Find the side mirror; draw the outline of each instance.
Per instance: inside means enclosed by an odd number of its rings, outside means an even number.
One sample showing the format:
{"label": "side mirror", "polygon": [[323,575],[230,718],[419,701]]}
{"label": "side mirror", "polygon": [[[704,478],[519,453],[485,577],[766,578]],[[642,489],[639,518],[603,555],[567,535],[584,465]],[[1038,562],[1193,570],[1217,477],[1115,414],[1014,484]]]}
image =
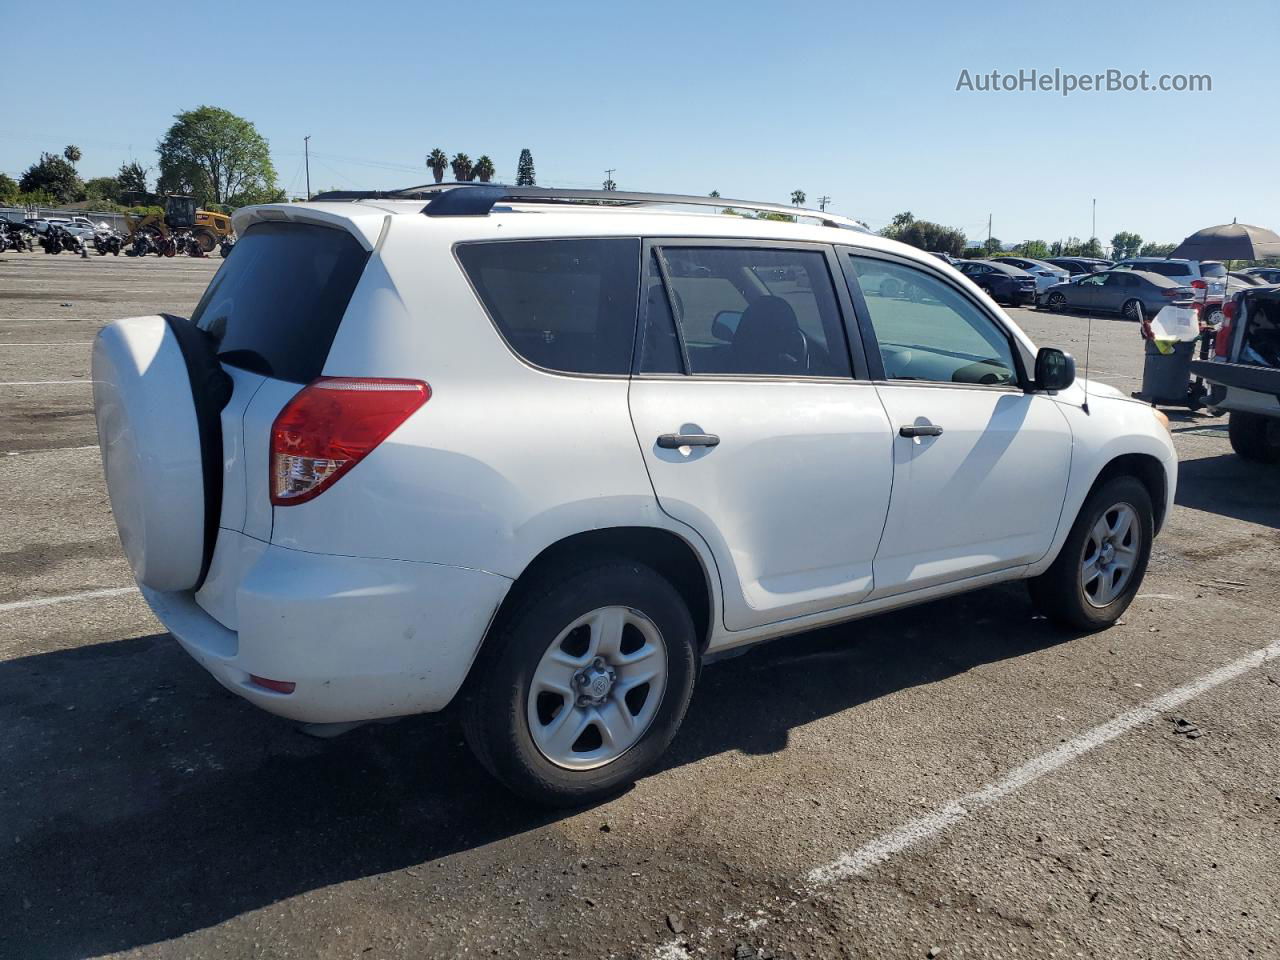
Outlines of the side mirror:
{"label": "side mirror", "polygon": [[1035,363],[1035,390],[1040,391],[1061,391],[1071,386],[1076,377],[1075,361],[1072,355],[1056,348],[1044,347],[1038,351]]}
{"label": "side mirror", "polygon": [[722,310],[717,313],[713,319],[711,329],[712,335],[723,342],[731,343],[734,339],[738,325],[742,317],[742,312],[736,311]]}

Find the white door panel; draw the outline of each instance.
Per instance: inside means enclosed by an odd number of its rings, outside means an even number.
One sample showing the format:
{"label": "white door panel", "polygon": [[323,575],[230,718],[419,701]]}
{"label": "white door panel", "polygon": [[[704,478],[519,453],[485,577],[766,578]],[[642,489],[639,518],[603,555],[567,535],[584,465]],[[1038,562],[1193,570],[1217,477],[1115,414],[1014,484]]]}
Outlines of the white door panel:
{"label": "white door panel", "polygon": [[[715,555],[723,584],[725,627],[737,630],[851,604],[869,595],[873,585],[873,563],[887,511],[892,469],[892,434],[874,386],[854,382],[666,379],[637,378],[631,383],[630,402],[633,421],[662,510],[698,531]],[[713,434],[721,438],[718,446],[663,449],[656,443],[660,434]]]}
{"label": "white door panel", "polygon": [[[1052,399],[1011,391],[890,383],[877,387],[894,431],[894,473],[892,497],[881,547],[875,559],[875,598],[895,594],[1030,563],[1042,557],[1052,542],[1064,500],[1071,456],[1070,428]],[[941,435],[907,438],[896,435],[903,425],[931,425],[943,428]]]}

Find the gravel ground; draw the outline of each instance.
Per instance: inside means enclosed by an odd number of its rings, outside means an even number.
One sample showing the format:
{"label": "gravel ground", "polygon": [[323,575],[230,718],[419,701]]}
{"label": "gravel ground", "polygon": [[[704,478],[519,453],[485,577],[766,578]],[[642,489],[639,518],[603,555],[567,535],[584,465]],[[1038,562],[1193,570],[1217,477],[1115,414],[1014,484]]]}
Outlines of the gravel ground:
{"label": "gravel ground", "polygon": [[[1170,411],[1182,467],[1177,506],[1158,542],[1143,592],[1119,626],[1098,635],[1071,636],[1035,616],[1020,586],[1006,586],[769,644],[707,668],[685,726],[662,768],[613,801],[569,814],[530,810],[494,786],[469,758],[450,714],[366,727],[330,742],[311,739],[224,691],[176,647],[132,590],[34,607],[26,601],[130,586],[101,479],[87,383],[89,341],[105,318],[166,310],[188,314],[219,261],[0,255],[0,788],[0,957],[640,957],[1235,957],[1280,955],[1280,754],[1280,660],[1243,659],[1275,642],[1280,562],[1278,474],[1232,456],[1221,419]],[[1138,388],[1142,350],[1131,323],[1094,319],[1090,375],[1128,391]],[[1012,311],[1037,342],[1066,346],[1083,364],[1086,318]],[[1126,713],[1231,664],[1242,664],[1145,713]]]}

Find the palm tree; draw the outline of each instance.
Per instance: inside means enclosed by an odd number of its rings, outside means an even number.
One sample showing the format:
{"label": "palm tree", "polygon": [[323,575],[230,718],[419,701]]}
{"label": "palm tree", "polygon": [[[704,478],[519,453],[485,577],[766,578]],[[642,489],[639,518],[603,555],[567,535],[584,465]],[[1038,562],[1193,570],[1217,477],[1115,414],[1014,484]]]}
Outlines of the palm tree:
{"label": "palm tree", "polygon": [[495,173],[495,168],[491,159],[486,155],[481,155],[475,162],[473,170],[474,175],[482,182],[489,182]]}
{"label": "palm tree", "polygon": [[452,169],[457,182],[466,182],[472,180],[473,167],[472,162],[467,154],[460,152],[456,154],[451,162]]}
{"label": "palm tree", "polygon": [[426,164],[432,171],[436,183],[442,182],[445,169],[449,166],[449,161],[447,155],[442,149],[437,147],[433,149],[427,157]]}
{"label": "palm tree", "polygon": [[709,198],[720,198],[720,194],[718,190],[713,190],[708,194]]}
{"label": "palm tree", "polygon": [[800,206],[804,204],[806,200],[806,195],[804,191],[800,190],[794,190],[791,195],[791,201],[794,206]]}
{"label": "palm tree", "polygon": [[80,161],[82,155],[80,148],[75,145],[67,145],[63,152],[65,159],[74,165]]}

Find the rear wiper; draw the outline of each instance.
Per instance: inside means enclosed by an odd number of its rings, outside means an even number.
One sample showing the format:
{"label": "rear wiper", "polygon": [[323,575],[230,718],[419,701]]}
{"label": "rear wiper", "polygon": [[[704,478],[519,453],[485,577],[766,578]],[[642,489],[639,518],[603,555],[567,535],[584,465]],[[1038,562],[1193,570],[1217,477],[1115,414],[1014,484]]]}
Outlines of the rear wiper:
{"label": "rear wiper", "polygon": [[218,353],[219,360],[234,366],[269,377],[274,375],[273,367],[266,357],[255,350],[241,348]]}

